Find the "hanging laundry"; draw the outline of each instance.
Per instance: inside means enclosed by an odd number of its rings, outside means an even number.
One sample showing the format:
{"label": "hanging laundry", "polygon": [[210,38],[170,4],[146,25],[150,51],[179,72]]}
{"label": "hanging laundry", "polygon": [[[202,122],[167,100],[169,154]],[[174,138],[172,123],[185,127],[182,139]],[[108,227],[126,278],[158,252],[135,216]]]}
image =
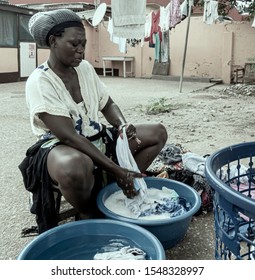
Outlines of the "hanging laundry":
{"label": "hanging laundry", "polygon": [[149,42],[149,46],[155,48],[154,54],[155,58],[154,56],[155,61],[159,61],[160,57],[160,46],[162,39],[162,34],[161,29],[159,25],[160,17],[160,8],[157,12],[152,11],[152,21],[150,38]]}
{"label": "hanging laundry", "polygon": [[181,14],[180,1],[178,0],[172,0],[170,3],[170,21],[169,25],[170,29],[175,27],[177,24],[181,22]]}
{"label": "hanging laundry", "polygon": [[189,6],[188,0],[184,0],[180,6],[181,12],[181,20],[183,20],[188,16],[188,12]]}
{"label": "hanging laundry", "polygon": [[159,25],[160,17],[160,9],[156,12],[152,11],[152,23],[151,27],[150,42],[151,44],[155,44],[155,37],[153,37],[154,34],[159,33],[159,38],[161,42],[162,38],[162,33]]}
{"label": "hanging laundry", "polygon": [[144,41],[149,41],[150,39],[151,34],[152,22],[152,10],[147,16],[146,14],[145,30],[145,34]]}
{"label": "hanging laundry", "polygon": [[210,0],[205,0],[204,5],[203,22],[207,24],[211,24],[215,23],[215,22],[218,18],[219,17],[218,12],[218,1]]}
{"label": "hanging laundry", "polygon": [[143,39],[145,34],[146,10],[146,0],[131,0],[127,1],[111,0],[112,7],[113,29],[113,34],[118,37],[130,39]]}
{"label": "hanging laundry", "polygon": [[108,26],[107,31],[108,31],[110,35],[110,39],[113,43],[118,44],[119,48],[119,50],[120,52],[125,54],[126,52],[127,54],[127,48],[126,43],[127,43],[125,38],[121,38],[113,35],[113,22],[111,18],[109,18]]}
{"label": "hanging laundry", "polygon": [[137,40],[139,39],[126,39],[128,45],[129,43],[130,47],[135,47],[141,43],[141,39]]}
{"label": "hanging laundry", "polygon": [[160,55],[161,43],[158,31],[157,33],[153,34],[153,41],[155,41],[155,48],[154,55],[155,61],[159,61],[160,59]]}
{"label": "hanging laundry", "polygon": [[255,28],[255,16],[252,24],[252,27]]}
{"label": "hanging laundry", "polygon": [[165,63],[168,62],[169,62],[169,33],[168,31],[164,31],[162,34],[161,52],[161,62]]}
{"label": "hanging laundry", "polygon": [[170,24],[170,7],[171,5],[169,1],[169,4],[165,7],[160,7],[160,14],[159,25],[160,27],[162,32],[167,31],[169,30]]}

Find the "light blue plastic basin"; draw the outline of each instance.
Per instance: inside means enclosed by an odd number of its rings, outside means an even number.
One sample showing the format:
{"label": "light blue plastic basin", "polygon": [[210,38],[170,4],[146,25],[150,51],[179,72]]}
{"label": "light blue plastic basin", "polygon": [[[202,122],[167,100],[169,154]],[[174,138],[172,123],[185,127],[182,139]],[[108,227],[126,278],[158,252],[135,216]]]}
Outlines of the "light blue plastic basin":
{"label": "light blue plastic basin", "polygon": [[165,249],[173,247],[181,241],[184,237],[187,231],[191,221],[193,215],[200,209],[201,203],[201,199],[198,193],[191,187],[183,183],[173,180],[163,178],[149,177],[144,177],[148,188],[154,188],[161,189],[163,186],[167,188],[175,190],[179,195],[180,197],[185,198],[187,202],[191,203],[191,209],[184,214],[179,216],[167,219],[151,220],[147,220],[135,219],[121,216],[113,212],[106,207],[105,204],[106,199],[112,194],[120,189],[116,183],[109,184],[103,189],[99,193],[97,200],[97,204],[101,212],[108,218],[125,222],[138,225],[148,230],[156,236],[162,244]]}
{"label": "light blue plastic basin", "polygon": [[17,258],[19,260],[93,260],[95,254],[103,247],[109,245],[112,240],[117,240],[125,246],[137,247],[145,251],[147,260],[165,260],[165,253],[164,249],[159,241],[152,233],[141,227],[136,225],[115,220],[107,219],[98,219],[96,220],[85,220],[73,222],[58,226],[43,233],[37,237],[26,246]]}

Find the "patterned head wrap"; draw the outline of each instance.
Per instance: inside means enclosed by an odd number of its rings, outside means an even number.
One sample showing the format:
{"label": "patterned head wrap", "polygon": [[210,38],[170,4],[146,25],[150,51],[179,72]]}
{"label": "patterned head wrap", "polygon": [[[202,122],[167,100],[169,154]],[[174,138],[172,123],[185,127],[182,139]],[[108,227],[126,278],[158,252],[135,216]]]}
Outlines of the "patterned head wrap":
{"label": "patterned head wrap", "polygon": [[40,46],[45,47],[49,46],[48,40],[50,35],[52,35],[61,30],[68,27],[79,27],[84,28],[82,21],[78,15],[74,12],[68,9],[60,9],[58,10],[42,12],[39,12],[33,15],[30,19],[28,24],[29,30],[36,43]]}

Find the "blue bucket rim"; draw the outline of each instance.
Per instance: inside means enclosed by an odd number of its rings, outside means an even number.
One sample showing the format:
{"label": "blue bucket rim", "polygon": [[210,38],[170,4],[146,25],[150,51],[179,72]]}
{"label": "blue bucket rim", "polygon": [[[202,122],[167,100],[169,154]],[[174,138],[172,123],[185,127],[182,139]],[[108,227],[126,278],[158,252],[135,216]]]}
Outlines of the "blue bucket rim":
{"label": "blue bucket rim", "polygon": [[169,183],[170,182],[174,184],[177,184],[184,187],[189,189],[191,191],[195,198],[195,202],[192,208],[187,212],[180,216],[167,219],[151,220],[146,220],[130,218],[123,216],[120,215],[113,212],[104,205],[102,201],[102,197],[105,193],[106,189],[112,186],[116,186],[116,182],[114,182],[106,186],[101,190],[100,191],[97,197],[97,204],[100,211],[105,214],[106,210],[107,212],[107,216],[111,217],[113,219],[120,219],[120,220],[125,222],[132,223],[143,226],[154,226],[170,224],[182,221],[187,219],[191,217],[200,209],[201,205],[201,198],[197,191],[191,187],[186,184],[183,183],[175,180],[165,178],[153,177],[144,177],[145,181],[148,180],[152,181],[155,180],[159,180],[164,181]]}
{"label": "blue bucket rim", "polygon": [[[217,170],[214,170],[217,163],[219,164],[219,159],[222,155],[227,154],[231,154],[232,158],[228,160],[231,162],[235,160],[238,160],[236,150],[243,150],[243,151],[247,148],[246,152],[239,158],[242,159],[247,158],[248,153],[254,153],[255,156],[255,142],[246,142],[242,143],[233,145],[220,149],[209,156],[206,161],[205,166],[205,173],[206,179],[211,187],[229,202],[232,204],[239,206],[248,211],[254,213],[255,200],[239,192],[232,188],[220,179],[216,174]],[[224,161],[225,165],[229,161]],[[254,146],[252,151],[251,146]],[[222,165],[217,168],[223,167]]]}
{"label": "blue bucket rim", "polygon": [[[144,228],[139,226],[139,225],[127,223],[123,221],[108,219],[90,219],[86,220],[74,221],[61,225],[57,226],[42,233],[27,244],[20,253],[17,258],[17,260],[24,260],[24,257],[27,253],[31,249],[37,244],[42,241],[45,237],[49,237],[50,235],[54,235],[56,232],[73,227],[78,227],[82,224],[113,224],[129,228],[138,231],[153,242],[158,256],[157,260],[165,260],[166,258],[165,251],[162,244],[161,243],[157,237],[148,230]],[[114,232],[111,233],[114,234]]]}

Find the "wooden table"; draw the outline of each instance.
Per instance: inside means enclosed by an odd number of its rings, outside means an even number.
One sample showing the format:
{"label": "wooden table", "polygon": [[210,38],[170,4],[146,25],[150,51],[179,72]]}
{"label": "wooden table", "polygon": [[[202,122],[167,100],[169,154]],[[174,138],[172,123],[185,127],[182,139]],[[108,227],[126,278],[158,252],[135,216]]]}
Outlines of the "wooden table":
{"label": "wooden table", "polygon": [[[126,77],[126,75],[129,74],[133,75],[133,67],[134,57],[118,56],[104,56],[103,58],[102,56],[103,64],[103,75],[106,76],[106,73],[111,73],[112,76],[114,76],[114,74],[113,65],[115,61],[119,61],[123,62],[123,75],[125,79]],[[105,62],[107,61],[111,61],[111,70],[106,70],[106,66]],[[127,72],[126,67],[126,62],[130,62],[130,72]]]}

